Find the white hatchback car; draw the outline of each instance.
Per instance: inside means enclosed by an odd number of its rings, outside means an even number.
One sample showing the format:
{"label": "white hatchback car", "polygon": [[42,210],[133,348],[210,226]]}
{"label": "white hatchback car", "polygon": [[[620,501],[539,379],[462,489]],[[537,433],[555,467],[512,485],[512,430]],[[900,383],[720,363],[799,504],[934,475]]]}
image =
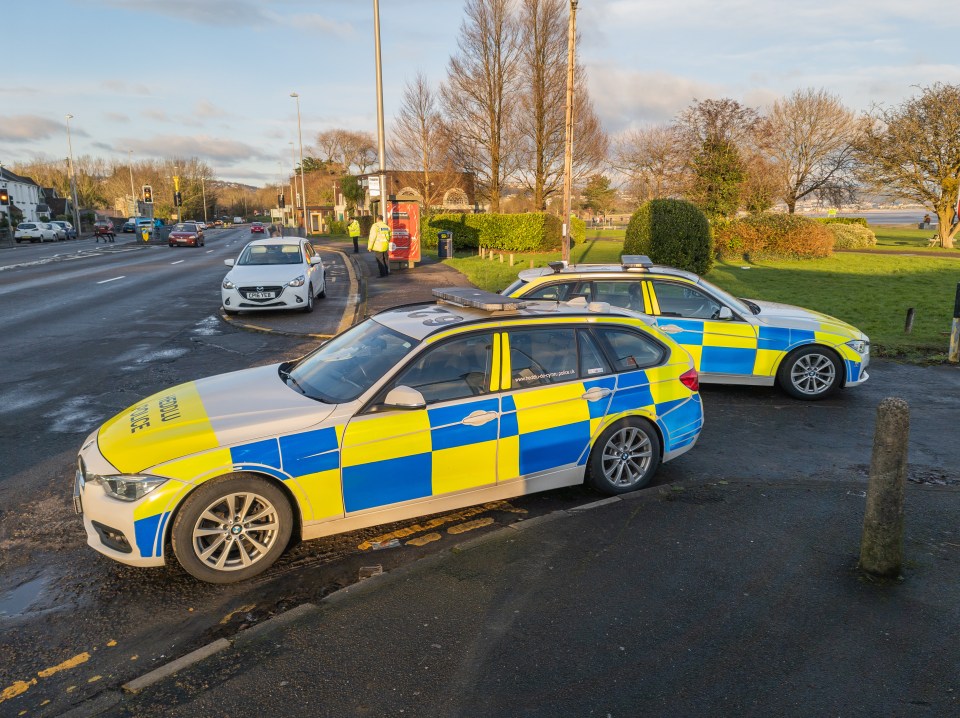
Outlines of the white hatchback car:
{"label": "white hatchback car", "polygon": [[222,306],[226,314],[234,314],[242,310],[300,309],[305,312],[313,311],[315,297],[325,298],[325,269],[320,256],[307,239],[292,237],[279,237],[254,240],[245,246],[237,260],[224,259],[226,265],[232,267],[222,282],[221,293]]}
{"label": "white hatchback car", "polygon": [[15,231],[14,238],[18,244],[24,241],[37,242],[53,241],[54,242],[60,240],[62,231],[60,228],[48,223],[40,222],[20,222]]}

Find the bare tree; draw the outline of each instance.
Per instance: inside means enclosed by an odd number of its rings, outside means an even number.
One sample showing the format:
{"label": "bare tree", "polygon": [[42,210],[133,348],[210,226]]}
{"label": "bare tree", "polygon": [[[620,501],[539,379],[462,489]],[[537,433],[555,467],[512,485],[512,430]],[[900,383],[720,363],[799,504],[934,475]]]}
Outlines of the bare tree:
{"label": "bare tree", "polygon": [[615,141],[612,158],[614,167],[627,177],[632,191],[640,201],[672,197],[681,193],[684,185],[684,165],[686,158],[680,147],[677,128],[666,125],[655,125],[625,132]]}
{"label": "bare tree", "polygon": [[794,212],[798,201],[814,193],[840,202],[855,189],[856,183],[853,173],[854,155],[853,149],[861,125],[854,113],[845,107],[839,98],[823,90],[796,90],[789,98],[775,101],[766,120],[768,127],[765,138],[766,148],[774,166],[781,175],[779,196],[786,204],[790,213]]}
{"label": "bare tree", "polygon": [[960,185],[960,84],[937,83],[919,89],[920,94],[894,107],[876,109],[872,114],[872,124],[867,128],[857,146],[857,155],[862,164],[862,179],[878,189],[920,202],[934,210],[937,215],[941,247],[952,247],[960,223],[953,224]]}
{"label": "bare tree", "polygon": [[356,167],[360,174],[366,173],[377,157],[377,144],[371,133],[336,128],[320,132],[316,138],[316,147],[321,160],[335,164],[344,172],[348,172],[352,167]]}
{"label": "bare tree", "polygon": [[[539,211],[545,209],[550,198],[562,190],[564,166],[568,9],[567,0],[522,0],[519,11],[520,41],[520,57],[518,69],[522,91],[519,96],[520,111],[517,116],[517,129],[519,137],[518,174],[521,181],[531,192],[534,205]],[[609,143],[590,101],[583,69],[578,63],[575,75],[575,91],[573,178],[576,182],[597,171],[604,163]]]}
{"label": "bare tree", "polygon": [[498,212],[503,185],[514,169],[516,140],[513,124],[518,89],[517,68],[519,52],[517,23],[513,13],[513,0],[467,0],[458,43],[458,54],[449,60],[447,80],[441,92],[446,115],[455,138],[454,150],[460,156],[462,164],[474,173],[481,191],[487,198],[493,211]]}
{"label": "bare tree", "polygon": [[454,167],[450,135],[437,105],[437,98],[423,74],[419,73],[405,85],[392,136],[391,152],[398,169],[416,170],[417,179],[414,188],[420,195],[426,208],[441,204],[445,193],[457,185],[457,174]]}

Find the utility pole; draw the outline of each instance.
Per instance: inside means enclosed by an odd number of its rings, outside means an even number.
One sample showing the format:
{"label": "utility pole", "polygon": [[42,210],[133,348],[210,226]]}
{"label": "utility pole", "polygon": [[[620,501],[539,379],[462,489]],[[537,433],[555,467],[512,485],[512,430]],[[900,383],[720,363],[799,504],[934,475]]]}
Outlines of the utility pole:
{"label": "utility pole", "polygon": [[305,188],[304,167],[303,161],[302,140],[301,121],[299,97],[298,93],[292,92],[290,96],[296,99],[299,147],[300,163],[301,199],[303,205],[303,215],[304,229],[305,233],[309,233],[307,213],[307,205]]}
{"label": "utility pole", "polygon": [[203,205],[203,209],[204,225],[207,221],[207,207],[205,195],[205,178],[203,174],[201,174],[201,184]]}
{"label": "utility pole", "polygon": [[576,12],[578,0],[570,0],[568,31],[568,59],[565,130],[564,174],[563,201],[563,213],[562,261],[570,261],[570,256],[572,170],[573,120],[575,60],[576,25]]}
{"label": "utility pole", "polygon": [[132,169],[132,150],[128,150],[128,165],[131,190],[131,207],[132,205],[131,215],[139,215],[136,205],[136,195]]}
{"label": "utility pole", "polygon": [[380,195],[381,215],[384,222],[388,224],[387,213],[387,192],[385,170],[385,138],[383,104],[382,75],[379,9],[379,0],[373,0],[375,41],[376,89],[377,106],[379,177],[380,181]]}
{"label": "utility pole", "polygon": [[293,208],[292,217],[296,225],[297,221],[296,213],[299,205],[299,192],[296,191],[296,150],[292,140],[289,144],[291,148],[292,163],[291,192],[291,198],[293,201]]}
{"label": "utility pole", "polygon": [[76,181],[73,158],[72,147],[72,143],[69,120],[73,118],[73,114],[66,114],[66,121],[70,162],[69,165],[71,188],[73,207],[73,212],[78,239],[82,233],[82,228],[80,224],[77,196]]}

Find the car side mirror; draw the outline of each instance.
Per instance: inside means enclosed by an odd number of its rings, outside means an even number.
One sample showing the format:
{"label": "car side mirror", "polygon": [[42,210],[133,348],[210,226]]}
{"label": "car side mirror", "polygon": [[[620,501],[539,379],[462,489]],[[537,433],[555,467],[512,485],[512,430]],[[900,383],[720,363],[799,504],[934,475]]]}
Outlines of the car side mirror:
{"label": "car side mirror", "polygon": [[235,261],[233,258],[229,258],[224,260],[224,264],[229,267],[233,267],[235,265]]}
{"label": "car side mirror", "polygon": [[733,316],[732,310],[727,306],[723,306],[719,309],[718,318],[719,319],[723,320],[727,319],[731,319]]}
{"label": "car side mirror", "polygon": [[421,392],[408,386],[401,385],[395,387],[389,391],[384,401],[384,405],[391,408],[412,409],[416,409],[425,408],[426,402]]}
{"label": "car side mirror", "polygon": [[309,261],[310,265],[314,265],[321,264],[323,259],[319,256],[317,256],[316,255],[311,257]]}

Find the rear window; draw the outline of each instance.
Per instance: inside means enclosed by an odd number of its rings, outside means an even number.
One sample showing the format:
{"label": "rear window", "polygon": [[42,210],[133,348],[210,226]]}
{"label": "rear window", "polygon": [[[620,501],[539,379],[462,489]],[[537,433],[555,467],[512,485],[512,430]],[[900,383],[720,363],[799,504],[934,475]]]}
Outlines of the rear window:
{"label": "rear window", "polygon": [[20,223],[22,224],[18,225],[18,229],[36,229],[37,227],[35,224],[31,223]]}

